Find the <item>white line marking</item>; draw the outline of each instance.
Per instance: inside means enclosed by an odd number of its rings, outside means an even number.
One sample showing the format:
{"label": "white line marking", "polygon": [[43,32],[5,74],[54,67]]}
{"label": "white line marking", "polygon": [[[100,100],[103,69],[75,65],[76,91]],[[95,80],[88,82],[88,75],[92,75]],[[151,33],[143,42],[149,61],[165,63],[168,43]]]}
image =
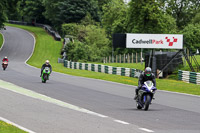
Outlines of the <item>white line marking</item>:
{"label": "white line marking", "polygon": [[124,121],[118,120],[113,120],[116,122],[127,125],[131,123],[129,123]]}
{"label": "white line marking", "polygon": [[35,132],[21,126],[8,120],[4,118],[0,117],[0,121],[1,120],[16,127],[27,132],[31,133],[35,133]]}
{"label": "white line marking", "polygon": [[152,133],[150,132],[154,132],[154,131],[144,128],[140,128],[138,129],[148,132]]}
{"label": "white line marking", "polygon": [[79,107],[62,101],[49,97],[45,95],[43,95],[39,93],[26,89],[6,81],[0,80],[0,86],[3,90],[4,89],[15,92],[16,93],[30,97],[32,97],[32,98],[41,100],[51,103],[64,107],[70,109],[81,112],[93,115],[104,118],[107,118],[108,116],[103,115],[86,109],[84,108]]}

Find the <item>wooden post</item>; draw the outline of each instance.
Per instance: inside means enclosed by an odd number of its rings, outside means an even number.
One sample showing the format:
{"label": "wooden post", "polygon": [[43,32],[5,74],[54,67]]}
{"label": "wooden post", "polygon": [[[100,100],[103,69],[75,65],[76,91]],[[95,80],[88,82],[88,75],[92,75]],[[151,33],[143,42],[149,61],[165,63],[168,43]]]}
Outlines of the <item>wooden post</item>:
{"label": "wooden post", "polygon": [[132,55],[132,63],[134,63],[133,57],[134,59],[133,52]]}
{"label": "wooden post", "polygon": [[129,54],[128,52],[128,63],[130,63],[130,59]]}
{"label": "wooden post", "polygon": [[110,62],[110,55],[109,57],[109,64]]}
{"label": "wooden post", "polygon": [[142,49],[141,51],[141,58],[140,56],[141,64],[143,63],[142,57],[143,59],[142,54]]}
{"label": "wooden post", "polygon": [[116,63],[118,63],[117,57],[118,57],[116,54]]}
{"label": "wooden post", "polygon": [[125,57],[126,59],[125,55],[126,56],[124,53],[124,59],[123,63],[125,63]]}
{"label": "wooden post", "polygon": [[119,62],[121,63],[121,55],[120,53],[120,58]]}
{"label": "wooden post", "polygon": [[105,62],[106,64],[107,62],[107,56]]}
{"label": "wooden post", "polygon": [[137,51],[136,54],[136,63],[138,63],[137,56]]}

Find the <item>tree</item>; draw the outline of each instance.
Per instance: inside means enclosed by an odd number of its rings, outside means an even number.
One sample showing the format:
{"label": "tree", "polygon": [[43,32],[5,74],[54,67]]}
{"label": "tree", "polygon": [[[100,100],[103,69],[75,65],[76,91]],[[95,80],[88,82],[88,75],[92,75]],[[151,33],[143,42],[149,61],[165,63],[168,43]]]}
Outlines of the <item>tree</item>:
{"label": "tree", "polygon": [[4,23],[6,20],[5,7],[4,9],[5,5],[5,1],[3,0],[1,1],[0,2],[0,13],[1,11],[0,16],[0,29],[4,27]]}
{"label": "tree", "polygon": [[68,58],[74,61],[82,60],[89,61],[101,61],[102,57],[106,56],[109,54],[110,50],[109,44],[109,40],[106,36],[105,30],[97,26],[93,25],[86,25],[86,26],[74,24],[63,24],[62,28],[64,33],[68,33],[68,35],[72,35],[75,39],[74,43],[71,42],[69,45],[67,43],[67,49],[66,47],[67,53]]}
{"label": "tree", "polygon": [[101,12],[102,10],[103,12],[103,6],[113,0],[95,0],[98,2],[98,6]]}
{"label": "tree", "polygon": [[44,15],[43,14],[45,11],[45,9],[42,3],[42,0],[33,0],[35,1],[31,0],[26,0],[24,8],[24,11],[25,19],[29,21],[35,21],[35,22],[37,21],[39,23],[44,23],[45,19]]}
{"label": "tree", "polygon": [[163,10],[167,13],[175,18],[176,20],[177,25],[179,29],[183,29],[186,25],[190,23],[192,19],[196,14],[200,7],[200,1],[198,0],[159,0],[157,1],[162,1],[164,3]]}
{"label": "tree", "polygon": [[98,8],[97,3],[93,0],[55,0],[45,0],[44,3],[46,10],[45,14],[47,18],[48,19],[55,25],[53,26],[60,27],[62,24],[67,23],[78,23],[88,14],[86,13],[90,13],[93,19],[97,21],[100,21],[100,18],[98,12]]}
{"label": "tree", "polygon": [[200,12],[196,14],[192,21],[193,24],[197,24],[200,23]]}
{"label": "tree", "polygon": [[176,24],[174,19],[169,15],[164,13],[160,8],[160,4],[154,0],[134,0],[129,3],[129,7],[127,21],[127,32],[132,33],[176,33]]}
{"label": "tree", "polygon": [[196,24],[190,24],[184,28],[181,32],[184,36],[184,43],[185,47],[186,47],[193,51],[194,52],[197,50],[195,49],[200,49],[200,23]]}
{"label": "tree", "polygon": [[126,23],[125,23],[126,21],[127,7],[123,1],[124,0],[111,0],[111,1],[103,6],[103,10],[102,23],[103,26],[106,30],[107,34],[111,37],[112,34],[115,33],[125,33],[126,31]]}
{"label": "tree", "polygon": [[7,18],[10,20],[21,20],[21,15],[20,6],[20,2],[23,0],[4,0],[5,2],[5,6]]}

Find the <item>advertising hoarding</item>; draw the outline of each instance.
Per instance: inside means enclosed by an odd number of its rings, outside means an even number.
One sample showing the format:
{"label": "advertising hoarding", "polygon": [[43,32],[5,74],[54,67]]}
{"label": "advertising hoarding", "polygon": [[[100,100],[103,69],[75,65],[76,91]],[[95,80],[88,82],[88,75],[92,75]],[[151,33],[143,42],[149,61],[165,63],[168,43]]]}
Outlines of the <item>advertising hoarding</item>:
{"label": "advertising hoarding", "polygon": [[168,49],[183,49],[183,35],[177,34],[135,34],[127,33],[126,36],[126,48],[151,48]]}

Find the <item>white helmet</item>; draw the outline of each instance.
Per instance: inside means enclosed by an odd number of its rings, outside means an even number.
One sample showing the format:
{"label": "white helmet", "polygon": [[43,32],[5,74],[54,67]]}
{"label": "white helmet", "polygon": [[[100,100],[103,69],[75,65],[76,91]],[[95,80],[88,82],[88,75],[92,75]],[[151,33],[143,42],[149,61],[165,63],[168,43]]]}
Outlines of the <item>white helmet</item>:
{"label": "white helmet", "polygon": [[45,63],[48,64],[49,64],[49,60],[46,60]]}
{"label": "white helmet", "polygon": [[7,59],[7,56],[3,57],[6,59]]}

